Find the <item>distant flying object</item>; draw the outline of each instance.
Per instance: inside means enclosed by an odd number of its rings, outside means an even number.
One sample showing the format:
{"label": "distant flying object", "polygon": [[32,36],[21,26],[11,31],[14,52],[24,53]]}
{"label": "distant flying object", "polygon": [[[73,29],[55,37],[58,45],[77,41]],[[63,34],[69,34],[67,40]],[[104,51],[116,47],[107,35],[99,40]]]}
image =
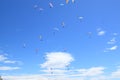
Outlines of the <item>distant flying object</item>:
{"label": "distant flying object", "polygon": [[34,8],[38,8],[38,5],[34,5]]}
{"label": "distant flying object", "polygon": [[50,73],[53,74],[53,68],[50,68]]}
{"label": "distant flying object", "polygon": [[92,32],[88,32],[88,35],[90,39],[92,35]]}
{"label": "distant flying object", "polygon": [[80,15],[79,19],[83,19],[82,15],[81,17]]}
{"label": "distant flying object", "polygon": [[70,70],[69,65],[66,65],[66,69],[69,70]]}
{"label": "distant flying object", "polygon": [[26,48],[26,44],[24,42],[23,47],[24,48]]}
{"label": "distant flying object", "polygon": [[72,0],[72,3],[75,3],[75,0]]}
{"label": "distant flying object", "polygon": [[66,0],[66,4],[68,4],[69,0]]}
{"label": "distant flying object", "polygon": [[39,11],[43,11],[44,9],[43,8],[39,8]]}
{"label": "distant flying object", "polygon": [[62,4],[61,2],[60,6],[64,6],[63,2]]}
{"label": "distant flying object", "polygon": [[59,31],[59,28],[55,27],[54,30]]}
{"label": "distant flying object", "polygon": [[35,51],[37,54],[39,50],[37,47]]}
{"label": "distant flying object", "polygon": [[[69,0],[66,0],[66,4],[70,3],[69,2]],[[72,0],[72,3],[75,3],[75,0]]]}
{"label": "distant flying object", "polygon": [[63,48],[63,52],[67,52],[67,49],[65,48]]}
{"label": "distant flying object", "polygon": [[50,2],[49,4],[50,8],[53,8],[53,4]]}
{"label": "distant flying object", "polygon": [[56,31],[59,31],[59,28],[55,27],[54,30],[53,35],[57,34],[56,33]]}
{"label": "distant flying object", "polygon": [[64,29],[65,25],[65,24],[66,23],[62,22],[62,26]]}
{"label": "distant flying object", "polygon": [[40,41],[44,40],[43,39],[41,34],[39,37]]}
{"label": "distant flying object", "polygon": [[81,16],[77,18],[81,21],[83,21],[83,18],[85,18]]}

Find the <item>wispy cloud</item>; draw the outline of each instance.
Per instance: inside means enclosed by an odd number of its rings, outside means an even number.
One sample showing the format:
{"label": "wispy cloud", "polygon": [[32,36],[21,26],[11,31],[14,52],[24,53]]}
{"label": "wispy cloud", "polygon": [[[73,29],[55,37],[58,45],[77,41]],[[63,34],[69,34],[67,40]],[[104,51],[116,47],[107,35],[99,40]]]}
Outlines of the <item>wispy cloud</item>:
{"label": "wispy cloud", "polygon": [[0,62],[3,62],[7,59],[9,59],[3,55],[0,55]]}
{"label": "wispy cloud", "polygon": [[[12,64],[16,64],[16,62],[19,66],[22,62],[21,61],[17,61],[11,60],[8,58],[8,55],[0,55],[0,63],[2,63],[4,64],[0,65],[0,71],[6,71],[17,70],[21,68],[19,67],[12,67]],[[8,64],[10,64],[10,66],[5,66]]]}
{"label": "wispy cloud", "polygon": [[103,67],[93,67],[89,69],[80,69],[81,75],[84,76],[94,76],[99,75],[103,73],[104,73],[104,69],[106,68]]}
{"label": "wispy cloud", "polygon": [[119,34],[117,33],[113,33],[114,36],[117,36]]}
{"label": "wispy cloud", "polygon": [[17,76],[3,76],[1,77],[5,80],[55,80],[53,79],[58,80],[111,80],[120,79],[120,68],[118,68],[114,71],[111,72],[107,75],[105,71],[106,71],[106,67],[101,67],[97,66],[99,67],[90,67],[90,68],[76,69],[71,71],[75,72],[69,75],[68,74],[58,75],[53,75],[49,76],[51,75],[36,74],[21,75]]}
{"label": "wispy cloud", "polygon": [[99,31],[98,34],[98,36],[102,36],[105,35],[106,32],[104,31]]}
{"label": "wispy cloud", "polygon": [[97,29],[97,34],[98,36],[102,36],[105,35],[106,31],[105,31],[100,28]]}
{"label": "wispy cloud", "polygon": [[15,76],[3,76],[3,79],[8,80],[49,80],[47,78],[40,76],[42,75],[37,75],[33,74],[35,75],[27,75]]}
{"label": "wispy cloud", "polygon": [[117,42],[115,37],[113,38],[109,41],[108,40],[107,44],[115,44]]}
{"label": "wispy cloud", "polygon": [[14,67],[4,66],[0,66],[0,70],[8,70],[6,71],[11,70],[16,70],[21,68],[19,67]]}
{"label": "wispy cloud", "polygon": [[118,70],[112,72],[111,74],[112,78],[120,78],[120,68],[116,69]]}
{"label": "wispy cloud", "polygon": [[5,55],[0,55],[0,62],[7,64],[15,64],[16,63],[21,64],[22,62],[21,61],[17,61],[11,60]]}
{"label": "wispy cloud", "polygon": [[118,49],[118,46],[116,45],[113,46],[109,48],[107,48],[103,51],[105,52],[114,51]]}
{"label": "wispy cloud", "polygon": [[119,47],[116,45],[114,46],[113,46],[109,48],[106,48],[111,51],[118,49],[117,48]]}
{"label": "wispy cloud", "polygon": [[95,76],[103,74],[105,69],[104,67],[92,67],[88,69],[81,69],[77,70],[77,73],[72,76],[79,76],[84,77],[91,76]]}

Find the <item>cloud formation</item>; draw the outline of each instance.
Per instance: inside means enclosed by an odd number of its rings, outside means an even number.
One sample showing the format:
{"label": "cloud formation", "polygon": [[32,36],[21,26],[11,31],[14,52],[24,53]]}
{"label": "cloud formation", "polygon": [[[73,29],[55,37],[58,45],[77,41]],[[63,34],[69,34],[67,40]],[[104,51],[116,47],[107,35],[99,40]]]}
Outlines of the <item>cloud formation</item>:
{"label": "cloud formation", "polygon": [[0,62],[3,62],[8,58],[4,56],[5,55],[0,55]]}
{"label": "cloud formation", "polygon": [[115,44],[117,42],[115,37],[113,38],[109,41],[106,43],[111,44]]}
{"label": "cloud formation", "polygon": [[109,48],[107,48],[108,51],[112,51],[117,50],[118,46],[116,45],[114,46],[113,46]]}
{"label": "cloud formation", "polygon": [[99,31],[98,34],[98,36],[101,36],[105,34],[105,31]]}
{"label": "cloud formation", "polygon": [[21,68],[19,67],[14,67],[4,66],[0,66],[0,70],[2,71],[3,69],[4,71],[7,70],[7,71],[10,70],[16,70]]}
{"label": "cloud formation", "polygon": [[103,67],[93,67],[89,69],[80,69],[79,71],[81,74],[81,76],[94,76],[99,75],[103,73],[104,73],[104,69],[106,68]]}
{"label": "cloud formation", "polygon": [[41,65],[42,68],[48,68],[46,69],[55,68],[60,68],[60,69],[64,68],[69,65],[70,65],[70,64],[74,59],[69,53],[63,52],[51,52],[46,54],[45,59],[46,61],[42,64]]}
{"label": "cloud formation", "polygon": [[16,61],[8,59],[8,57],[4,55],[0,55],[0,62],[8,64],[13,64],[18,63],[18,64],[23,62],[19,61]]}
{"label": "cloud formation", "polygon": [[11,60],[5,55],[0,55],[0,63],[3,63],[3,65],[0,65],[0,71],[7,71],[20,69],[20,67],[7,66],[5,65],[10,64],[17,64],[15,63],[21,64],[22,62],[21,61],[17,61]]}
{"label": "cloud formation", "polygon": [[97,34],[98,36],[102,36],[105,35],[106,31],[105,31],[100,28],[97,29]]}
{"label": "cloud formation", "polygon": [[58,75],[53,75],[49,76],[51,75],[36,74],[23,75],[15,76],[3,76],[1,77],[5,80],[111,80],[120,79],[120,68],[118,68],[114,71],[110,72],[107,76],[105,70],[107,69],[104,67],[97,66],[99,67],[92,67],[85,69],[87,68],[79,69],[75,69],[71,71],[73,71],[72,74],[68,74]]}
{"label": "cloud formation", "polygon": [[35,75],[27,75],[15,76],[3,76],[3,79],[8,80],[49,80],[47,78],[40,76],[42,75],[37,75],[33,74]]}

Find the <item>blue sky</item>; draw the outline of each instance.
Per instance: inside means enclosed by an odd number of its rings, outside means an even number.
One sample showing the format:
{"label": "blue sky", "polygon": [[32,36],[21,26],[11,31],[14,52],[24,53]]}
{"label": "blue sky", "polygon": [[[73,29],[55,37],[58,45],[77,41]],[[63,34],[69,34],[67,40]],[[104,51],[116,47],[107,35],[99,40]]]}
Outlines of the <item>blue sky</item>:
{"label": "blue sky", "polygon": [[[15,80],[17,75],[20,79],[20,75],[22,75],[22,80],[31,80],[26,78],[33,75],[32,80],[37,80],[38,77],[44,80],[47,80],[46,75],[51,76],[50,72],[54,73],[52,75],[58,75],[55,79],[59,80],[61,73],[63,76],[62,80],[66,79],[70,80],[74,79],[83,80],[115,80],[120,79],[120,57],[119,59],[120,51],[119,47],[120,43],[119,41],[120,39],[120,34],[119,30],[120,22],[120,13],[119,9],[120,5],[120,0],[72,0],[76,2],[69,0],[67,4],[65,0],[58,0],[60,1],[54,0],[0,0],[0,11],[1,9],[0,16],[0,56],[0,75],[3,75],[6,80]],[[55,77],[52,76],[51,79]],[[69,70],[66,69],[69,67]],[[10,75],[12,78],[10,79]]]}

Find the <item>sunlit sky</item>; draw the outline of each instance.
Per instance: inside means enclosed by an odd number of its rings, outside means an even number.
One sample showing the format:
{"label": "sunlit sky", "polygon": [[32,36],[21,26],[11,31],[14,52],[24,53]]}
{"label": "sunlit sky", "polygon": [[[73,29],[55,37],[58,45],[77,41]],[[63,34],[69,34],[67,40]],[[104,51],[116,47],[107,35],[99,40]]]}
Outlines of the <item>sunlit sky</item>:
{"label": "sunlit sky", "polygon": [[119,11],[120,5],[120,0],[69,0],[67,4],[65,0],[0,0],[0,58],[0,75],[2,75],[5,80],[19,80],[48,80],[48,78],[51,80],[54,78],[57,80],[61,79],[64,80],[120,80],[120,51],[119,47],[120,43],[120,9]]}

